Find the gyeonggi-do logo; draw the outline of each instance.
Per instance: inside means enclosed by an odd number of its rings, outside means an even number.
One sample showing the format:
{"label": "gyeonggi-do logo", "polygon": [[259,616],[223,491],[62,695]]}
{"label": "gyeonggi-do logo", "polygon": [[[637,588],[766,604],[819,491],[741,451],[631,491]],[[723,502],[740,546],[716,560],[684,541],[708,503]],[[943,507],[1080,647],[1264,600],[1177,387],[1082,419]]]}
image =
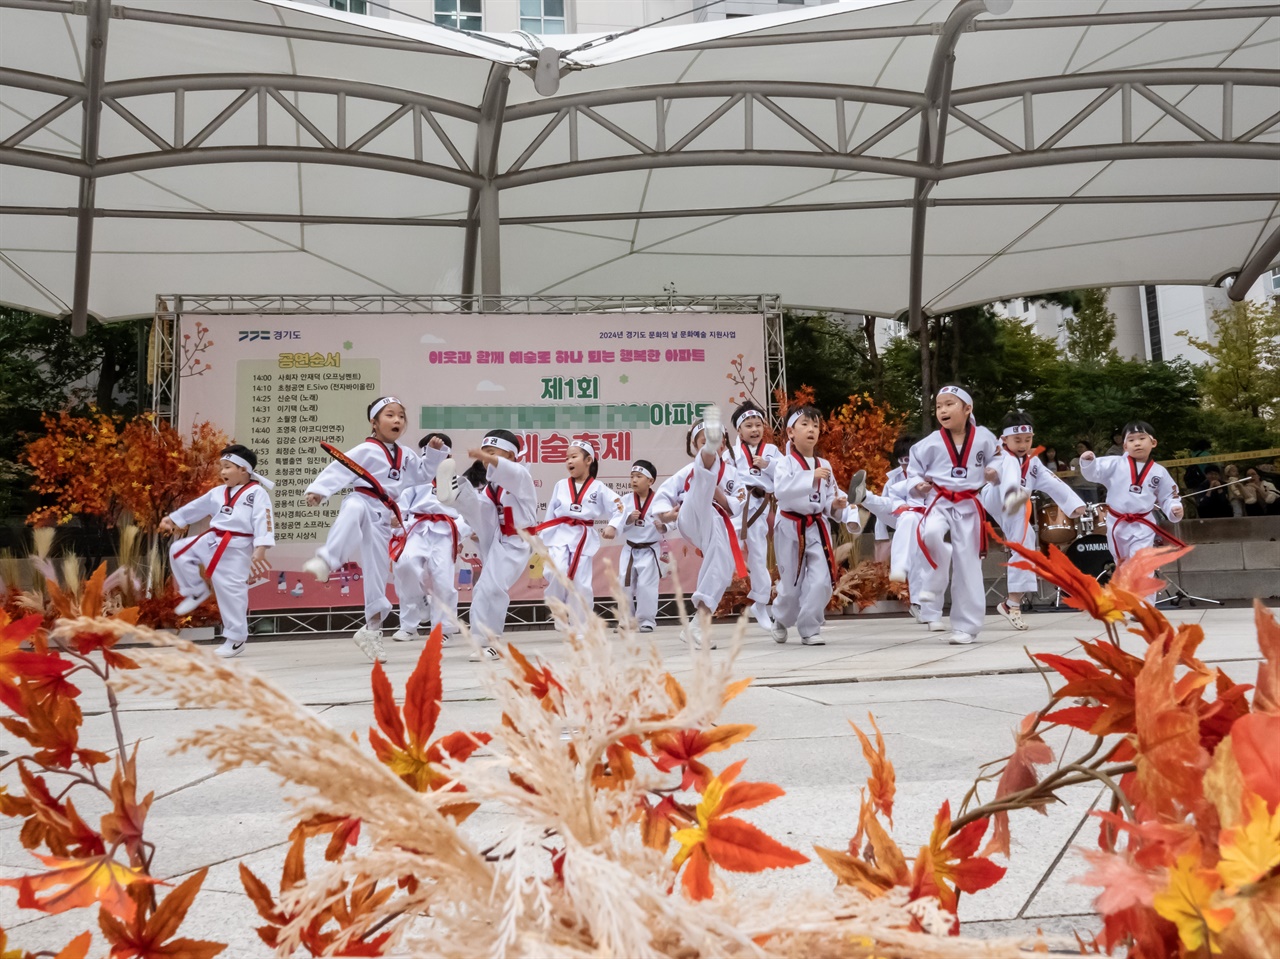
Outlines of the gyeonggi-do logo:
{"label": "gyeonggi-do logo", "polygon": [[251,342],[261,340],[300,340],[302,335],[300,330],[241,330],[238,334],[238,342]]}

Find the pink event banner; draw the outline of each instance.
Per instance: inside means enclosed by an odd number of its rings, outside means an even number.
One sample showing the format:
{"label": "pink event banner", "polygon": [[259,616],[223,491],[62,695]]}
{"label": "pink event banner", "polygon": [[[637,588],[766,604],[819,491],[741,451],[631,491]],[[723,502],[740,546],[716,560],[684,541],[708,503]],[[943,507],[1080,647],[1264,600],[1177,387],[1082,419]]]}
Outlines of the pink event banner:
{"label": "pink event banner", "polygon": [[[686,464],[685,439],[688,425],[707,404],[720,404],[726,412],[747,397],[768,406],[762,315],[628,312],[608,314],[410,314],[181,316],[179,332],[179,427],[185,430],[206,419],[259,454],[259,471],[277,483],[273,496],[277,545],[270,555],[274,570],[250,590],[251,609],[305,609],[362,605],[361,574],[355,563],[342,568],[324,585],[298,572],[325,535],[342,500],[339,494],[317,509],[305,506],[304,489],[329,460],[318,445],[322,440],[348,449],[369,435],[365,409],[376,396],[393,393],[405,402],[410,422],[404,441],[411,449],[429,431],[449,433],[461,469],[470,464],[466,454],[487,430],[502,427],[522,435],[543,512],[556,481],[564,476],[568,442],[580,436],[592,440],[601,452],[599,479],[623,493],[629,489],[629,465],[640,457],[655,463],[661,480]],[[481,567],[475,542],[465,543],[455,571],[463,603]],[[541,598],[544,583],[539,558],[512,592],[514,600]],[[697,555],[671,533],[669,545],[687,586],[697,570]],[[605,563],[617,566],[619,546],[608,546],[596,557],[596,595],[608,595]]]}

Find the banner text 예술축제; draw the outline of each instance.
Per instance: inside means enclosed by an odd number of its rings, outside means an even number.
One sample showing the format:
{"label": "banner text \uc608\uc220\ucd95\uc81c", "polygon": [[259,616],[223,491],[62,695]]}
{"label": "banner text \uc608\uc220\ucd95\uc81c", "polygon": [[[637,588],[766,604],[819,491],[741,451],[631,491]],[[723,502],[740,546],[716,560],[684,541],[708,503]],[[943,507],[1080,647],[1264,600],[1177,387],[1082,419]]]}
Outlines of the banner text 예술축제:
{"label": "banner text \uc608\uc220\ucd95\uc81c", "polygon": [[[461,470],[470,464],[465,455],[490,428],[508,428],[522,437],[543,513],[555,483],[564,476],[569,441],[589,438],[600,452],[599,480],[627,494],[631,462],[642,457],[657,465],[659,482],[687,463],[685,437],[689,424],[707,404],[719,404],[727,415],[744,397],[769,406],[762,315],[684,313],[494,314],[182,315],[179,326],[179,429],[207,419],[259,454],[259,471],[276,482],[273,498],[277,546],[269,554],[274,571],[250,590],[251,609],[344,607],[362,604],[361,572],[351,563],[321,585],[299,571],[337,515],[341,493],[317,509],[305,505],[304,490],[329,460],[318,445],[323,440],[346,450],[370,435],[364,410],[375,397],[391,394],[404,400],[410,423],[401,442],[412,450],[427,431],[448,432]],[[465,541],[455,571],[463,603],[481,565],[476,543]],[[511,594],[515,600],[541,598],[544,584],[538,556]],[[690,589],[699,559],[672,531],[667,539]],[[596,558],[596,593],[607,596],[605,562],[618,566],[620,541],[605,544]]]}

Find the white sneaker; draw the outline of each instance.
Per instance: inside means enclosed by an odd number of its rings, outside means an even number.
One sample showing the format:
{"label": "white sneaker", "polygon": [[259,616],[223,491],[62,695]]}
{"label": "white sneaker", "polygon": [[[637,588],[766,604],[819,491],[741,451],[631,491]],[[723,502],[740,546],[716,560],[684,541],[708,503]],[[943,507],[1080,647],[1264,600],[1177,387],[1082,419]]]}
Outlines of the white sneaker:
{"label": "white sneaker", "polygon": [[318,556],[314,556],[303,563],[303,570],[312,575],[319,583],[327,582],[330,577],[331,571],[327,563]]}
{"label": "white sneaker", "polygon": [[759,626],[766,631],[772,631],[773,623],[768,607],[765,603],[757,602],[752,605],[751,610],[754,617]]}
{"label": "white sneaker", "polygon": [[920,608],[919,604],[913,603],[909,605],[909,612],[914,621],[918,623],[922,622],[920,615]]}
{"label": "white sneaker", "polygon": [[1010,607],[1007,601],[997,605],[996,611],[1006,619],[1012,626],[1016,630],[1023,631],[1029,629],[1028,625],[1023,619],[1021,615],[1021,611],[1019,607]]}
{"label": "white sneaker", "polygon": [[[700,650],[704,648],[704,639],[702,629],[699,623],[695,620],[690,622],[687,632],[688,639],[692,644],[694,648]],[[712,638],[706,648],[713,650],[717,648],[717,642]]]}
{"label": "white sneaker", "polygon": [[395,632],[392,636],[392,640],[399,642],[407,642],[415,640],[419,638],[417,632],[401,629]]}
{"label": "white sneaker", "polygon": [[248,640],[242,640],[238,643],[234,643],[228,639],[214,651],[216,655],[222,658],[232,658],[238,656],[244,649]]}
{"label": "white sneaker", "polygon": [[359,630],[353,635],[353,640],[359,649],[373,662],[385,662],[386,658],[382,643],[381,631],[372,629],[366,627]]}
{"label": "white sneaker", "polygon": [[655,625],[651,623],[644,623],[639,626],[638,631],[642,633],[652,633],[655,629]]}
{"label": "white sneaker", "polygon": [[725,433],[720,410],[717,406],[709,406],[703,412],[703,420],[706,444],[710,449],[718,451],[723,440]]}
{"label": "white sneaker", "polygon": [[889,581],[896,583],[905,583],[907,580],[907,572],[905,569],[891,568],[889,575]]}
{"label": "white sneaker", "polygon": [[779,623],[775,620],[770,631],[773,639],[777,644],[784,644],[787,642],[788,630],[786,626]]}
{"label": "white sneaker", "polygon": [[802,636],[801,639],[802,645],[807,646],[825,646],[825,640],[823,640],[819,634],[816,634],[811,636]]}
{"label": "white sneaker", "polygon": [[179,617],[183,617],[191,614],[209,598],[210,593],[207,589],[195,596],[189,597],[184,597],[174,608],[175,615]]}
{"label": "white sneaker", "polygon": [[451,459],[447,459],[438,466],[436,474],[436,498],[443,505],[450,505],[457,499],[458,491],[458,483],[457,462]]}
{"label": "white sneaker", "polygon": [[864,501],[866,493],[866,471],[860,469],[854,473],[851,477],[846,491],[849,504],[853,506],[858,506]]}
{"label": "white sneaker", "polygon": [[929,632],[944,632],[946,628],[940,620],[935,620],[933,621],[926,621],[924,624]]}
{"label": "white sneaker", "polygon": [[469,657],[469,662],[496,661],[501,658],[500,654],[496,648],[492,646],[486,646],[482,647],[474,647]]}
{"label": "white sneaker", "polygon": [[976,638],[974,635],[959,631],[953,631],[948,640],[949,644],[954,645],[966,645],[973,644]]}

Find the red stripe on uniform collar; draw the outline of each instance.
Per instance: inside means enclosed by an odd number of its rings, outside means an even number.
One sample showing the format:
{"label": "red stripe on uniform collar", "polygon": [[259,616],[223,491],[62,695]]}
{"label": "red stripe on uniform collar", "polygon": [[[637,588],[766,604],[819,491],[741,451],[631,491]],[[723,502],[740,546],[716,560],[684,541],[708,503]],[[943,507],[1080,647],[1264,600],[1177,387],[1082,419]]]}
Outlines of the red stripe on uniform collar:
{"label": "red stripe on uniform collar", "polygon": [[1141,486],[1145,484],[1145,480],[1154,464],[1154,460],[1150,459],[1146,462],[1140,472],[1134,459],[1126,454],[1131,472],[1131,485],[1137,486]]}
{"label": "red stripe on uniform collar", "polygon": [[593,482],[593,478],[588,476],[582,486],[575,490],[574,481],[572,477],[568,478],[569,489],[573,505],[581,506],[582,497]]}
{"label": "red stripe on uniform collar", "polygon": [[244,483],[233,496],[230,491],[230,487],[224,487],[224,506],[233,507],[237,502],[242,494],[250,488],[259,485],[255,482]]}
{"label": "red stripe on uniform collar", "polygon": [[[395,470],[400,470],[403,458],[403,449],[399,447],[397,443],[392,443],[390,448],[380,440],[375,437],[367,437],[365,442],[372,443],[381,449],[388,462],[389,466]],[[395,451],[393,456],[391,449]]]}
{"label": "red stripe on uniform collar", "polygon": [[957,451],[949,429],[940,429],[944,441],[944,445],[954,467],[967,466],[976,433],[973,423],[966,422],[965,437],[962,449]]}

